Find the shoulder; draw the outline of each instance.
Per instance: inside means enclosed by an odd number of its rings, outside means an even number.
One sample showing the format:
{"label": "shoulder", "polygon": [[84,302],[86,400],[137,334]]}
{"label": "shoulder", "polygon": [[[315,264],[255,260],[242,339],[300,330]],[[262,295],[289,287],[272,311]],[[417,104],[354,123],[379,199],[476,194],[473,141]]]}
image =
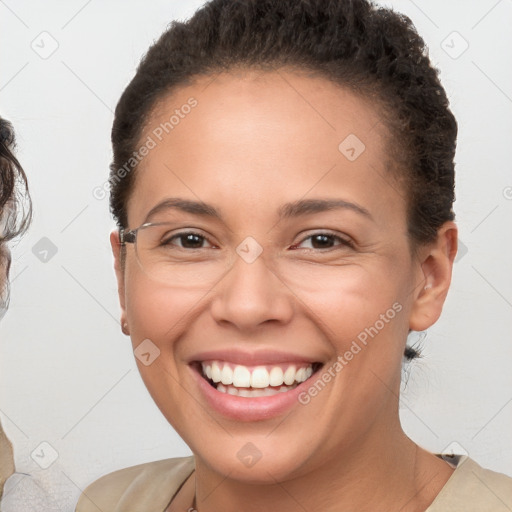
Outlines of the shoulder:
{"label": "shoulder", "polygon": [[108,474],[95,481],[84,490],[75,508],[75,512],[114,512],[119,511],[128,512],[133,511],[162,512],[181,485],[195,468],[194,457],[185,457],[168,459],[142,464],[122,469]]}
{"label": "shoulder", "polygon": [[426,511],[431,512],[461,511],[468,512],[510,512],[512,508],[512,477],[482,467],[472,459],[467,456],[461,456],[454,472],[432,504]]}
{"label": "shoulder", "polygon": [[14,465],[13,456],[12,445],[9,440],[5,434],[0,422],[0,498],[1,498],[4,485],[6,481],[14,472]]}

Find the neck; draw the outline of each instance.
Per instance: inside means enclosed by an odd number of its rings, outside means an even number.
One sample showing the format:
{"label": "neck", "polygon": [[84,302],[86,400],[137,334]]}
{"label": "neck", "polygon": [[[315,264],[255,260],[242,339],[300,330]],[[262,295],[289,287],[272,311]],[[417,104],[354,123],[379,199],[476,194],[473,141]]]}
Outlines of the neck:
{"label": "neck", "polygon": [[[350,453],[336,454],[311,471],[304,471],[303,475],[284,482],[273,481],[267,484],[254,485],[232,479],[214,472],[196,456],[195,486],[196,500],[193,507],[199,512],[214,512],[220,510],[231,512],[242,510],[249,512],[264,510],[286,512],[301,510],[321,510],[325,512],[336,512],[357,510],[361,512],[387,511],[416,512],[425,511],[454,471],[445,462],[420,448],[409,439],[400,428],[389,436],[388,442],[383,442],[382,431],[373,443],[370,438],[365,444],[364,448]],[[192,503],[192,495],[187,503]]]}

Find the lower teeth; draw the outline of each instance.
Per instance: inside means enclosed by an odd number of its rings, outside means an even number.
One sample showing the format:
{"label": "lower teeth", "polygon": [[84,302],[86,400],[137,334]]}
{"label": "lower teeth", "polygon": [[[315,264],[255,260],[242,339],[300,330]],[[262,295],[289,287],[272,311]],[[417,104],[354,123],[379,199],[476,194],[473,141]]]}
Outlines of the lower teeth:
{"label": "lower teeth", "polygon": [[238,388],[234,386],[230,385],[223,385],[222,383],[218,383],[216,389],[220,392],[236,396],[247,397],[254,397],[271,396],[282,392],[286,392],[290,390],[295,388],[298,384],[296,383],[289,386],[283,385],[279,387],[255,388]]}

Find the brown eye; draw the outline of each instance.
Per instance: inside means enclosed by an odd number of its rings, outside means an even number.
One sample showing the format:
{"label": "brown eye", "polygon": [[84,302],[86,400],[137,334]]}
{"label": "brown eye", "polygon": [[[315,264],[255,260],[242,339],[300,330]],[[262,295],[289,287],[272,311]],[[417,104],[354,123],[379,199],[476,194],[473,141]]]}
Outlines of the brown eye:
{"label": "brown eye", "polygon": [[[204,243],[209,243],[207,239],[202,235],[192,232],[184,232],[174,235],[161,243],[164,245],[169,246],[174,245],[184,249],[198,249],[205,248]],[[174,241],[178,241],[177,243]]]}
{"label": "brown eye", "polygon": [[[309,236],[302,240],[299,244],[295,244],[292,248],[294,249],[298,248],[315,249],[330,249],[335,248],[339,246],[344,247],[353,247],[350,241],[341,237],[340,236],[328,233],[318,233]],[[303,244],[307,243],[307,245]]]}
{"label": "brown eye", "polygon": [[311,243],[314,248],[319,248],[319,249],[332,247],[335,241],[333,236],[329,235],[319,234],[320,235],[315,235],[311,237]]}

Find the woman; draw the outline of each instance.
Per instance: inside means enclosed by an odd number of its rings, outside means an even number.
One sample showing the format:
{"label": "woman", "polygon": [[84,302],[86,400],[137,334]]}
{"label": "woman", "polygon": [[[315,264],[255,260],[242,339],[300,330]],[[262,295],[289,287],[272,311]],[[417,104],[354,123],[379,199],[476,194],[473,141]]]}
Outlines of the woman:
{"label": "woman", "polygon": [[[24,232],[28,227],[31,217],[31,206],[26,176],[19,162],[13,153],[13,148],[15,143],[13,127],[8,121],[0,117],[0,319],[5,314],[9,300],[8,277],[11,262],[11,258],[7,243]],[[5,434],[0,423],[0,498],[1,500],[5,482],[14,472],[14,464],[12,446]]]}
{"label": "woman", "polygon": [[148,52],[118,103],[112,134],[114,160],[111,169],[111,208],[119,228],[111,234],[124,332],[131,337],[141,376],[160,410],[192,450],[194,456],[139,465],[112,473],[89,486],[79,500],[76,511],[119,511],[350,510],[392,511],[509,510],[512,505],[510,477],[486,470],[466,456],[443,457],[426,451],[407,437],[400,426],[398,407],[402,361],[418,354],[405,344],[409,332],[425,330],[438,320],[449,288],[457,243],[457,227],[453,221],[454,161],[457,127],[442,86],[409,19],[365,1],[212,0],[185,23],[174,22]]}

